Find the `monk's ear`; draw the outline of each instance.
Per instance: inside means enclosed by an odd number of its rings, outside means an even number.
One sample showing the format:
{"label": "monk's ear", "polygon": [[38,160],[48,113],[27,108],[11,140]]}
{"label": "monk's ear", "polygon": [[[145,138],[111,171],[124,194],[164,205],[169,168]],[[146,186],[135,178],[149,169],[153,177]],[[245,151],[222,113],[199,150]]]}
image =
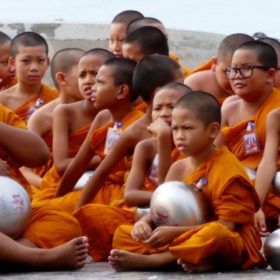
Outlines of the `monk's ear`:
{"label": "monk's ear", "polygon": [[65,74],[62,72],[57,72],[55,76],[57,83],[61,86],[67,85],[66,84]]}
{"label": "monk's ear", "polygon": [[215,139],[218,135],[220,131],[220,124],[217,122],[211,122],[213,123],[209,124],[208,129],[208,134],[210,139],[214,141]]}
{"label": "monk's ear", "polygon": [[218,63],[218,59],[217,56],[215,56],[212,58],[212,62],[211,69],[214,73],[216,71],[216,67]]}
{"label": "monk's ear", "polygon": [[47,64],[49,67],[50,63],[50,59],[51,58],[47,57]]}
{"label": "monk's ear", "polygon": [[10,56],[8,60],[8,66],[11,72],[15,72],[16,67],[15,64],[15,58],[14,58]]}
{"label": "monk's ear", "polygon": [[123,84],[119,86],[119,90],[117,95],[117,99],[123,99],[127,97],[128,95],[129,97],[130,92],[130,88],[127,84]]}
{"label": "monk's ear", "polygon": [[267,81],[269,83],[275,83],[276,73],[276,69],[272,68],[270,68],[269,70],[268,68],[267,74],[267,78],[268,76]]}

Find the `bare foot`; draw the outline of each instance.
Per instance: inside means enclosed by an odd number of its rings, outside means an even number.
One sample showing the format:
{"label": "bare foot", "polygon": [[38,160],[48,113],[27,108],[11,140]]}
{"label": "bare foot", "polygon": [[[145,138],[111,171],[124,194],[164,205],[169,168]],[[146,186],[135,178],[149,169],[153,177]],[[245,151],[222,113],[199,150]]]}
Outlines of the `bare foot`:
{"label": "bare foot", "polygon": [[87,237],[83,236],[84,237],[79,237],[75,238],[64,244],[50,249],[42,249],[44,250],[41,254],[37,264],[34,265],[40,268],[46,268],[54,270],[56,269],[61,270],[71,270],[78,269],[82,268],[85,264],[88,252],[88,246],[89,246]]}
{"label": "bare foot", "polygon": [[204,262],[203,264],[197,265],[193,265],[186,262],[184,262],[180,259],[178,259],[177,263],[182,267],[185,272],[192,273],[197,273],[210,272],[217,271],[217,265],[211,262]]}
{"label": "bare foot", "polygon": [[158,254],[144,255],[130,252],[122,250],[113,249],[110,253],[108,260],[110,264],[116,271],[131,270],[142,270],[153,269],[163,267],[166,265],[174,263],[175,261],[174,257],[168,252]]}

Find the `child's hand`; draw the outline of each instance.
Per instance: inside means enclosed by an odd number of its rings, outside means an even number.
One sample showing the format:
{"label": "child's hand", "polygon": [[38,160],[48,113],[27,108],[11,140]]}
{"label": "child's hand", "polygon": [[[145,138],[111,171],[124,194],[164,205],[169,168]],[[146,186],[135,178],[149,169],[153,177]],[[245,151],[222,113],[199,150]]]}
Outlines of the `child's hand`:
{"label": "child's hand", "polygon": [[255,214],[254,218],[255,222],[255,225],[257,229],[258,229],[261,236],[268,236],[269,234],[269,232],[267,230],[265,218],[265,216],[262,210],[260,208]]}
{"label": "child's hand", "polygon": [[161,118],[159,118],[157,119],[147,127],[148,131],[153,134],[157,136],[167,136],[171,135],[171,128],[167,123],[166,121]]}
{"label": "child's hand", "polygon": [[135,223],[131,234],[133,238],[134,239],[140,241],[144,241],[151,237],[152,231],[151,227],[146,221],[140,220],[139,221]]}
{"label": "child's hand", "polygon": [[164,245],[171,241],[176,235],[176,231],[174,230],[175,228],[171,226],[159,226],[152,232],[152,236],[144,242],[146,244],[152,247],[156,247],[156,248]]}

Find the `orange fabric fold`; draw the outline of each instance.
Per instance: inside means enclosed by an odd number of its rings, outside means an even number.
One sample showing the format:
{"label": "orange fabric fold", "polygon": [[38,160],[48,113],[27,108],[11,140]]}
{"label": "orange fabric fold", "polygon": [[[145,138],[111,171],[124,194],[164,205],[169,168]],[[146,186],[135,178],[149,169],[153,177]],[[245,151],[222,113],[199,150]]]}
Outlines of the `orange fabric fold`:
{"label": "orange fabric fold", "polygon": [[[61,176],[57,171],[54,164],[52,166],[44,176],[42,180],[40,191],[39,189],[34,196],[34,203],[38,201],[40,201],[48,199],[52,199],[55,194],[58,185],[61,179]],[[79,149],[87,135],[88,132],[91,124],[88,124],[83,127],[73,132],[69,135],[69,150],[68,155],[70,158],[75,156],[79,150]]]}
{"label": "orange fabric fold", "polygon": [[34,105],[38,98],[42,99],[44,101],[44,105],[45,104],[58,97],[58,95],[57,90],[46,85],[42,84],[41,90],[40,91],[38,95],[33,97],[27,102],[23,104],[14,110],[16,114],[24,120],[27,121],[27,119],[30,107]]}

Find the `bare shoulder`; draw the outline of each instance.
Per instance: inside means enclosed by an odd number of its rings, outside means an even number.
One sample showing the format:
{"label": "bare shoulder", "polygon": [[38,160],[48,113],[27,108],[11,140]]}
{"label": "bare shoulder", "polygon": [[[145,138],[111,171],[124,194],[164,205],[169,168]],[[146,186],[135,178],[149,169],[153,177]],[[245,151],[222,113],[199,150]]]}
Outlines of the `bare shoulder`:
{"label": "bare shoulder", "polygon": [[211,70],[203,70],[190,75],[184,80],[184,84],[190,87],[194,90],[201,90],[201,87],[204,87],[205,84],[215,81],[215,76],[213,71]]}
{"label": "bare shoulder", "polygon": [[236,101],[240,98],[236,95],[232,95],[228,97],[224,100],[223,104],[231,103],[232,102]]}
{"label": "bare shoulder", "polygon": [[186,158],[187,159],[182,159],[174,162],[171,166],[166,177],[166,181],[174,180],[183,181],[183,180],[185,177],[187,172],[186,169],[188,159]]}
{"label": "bare shoulder", "polygon": [[59,105],[57,100],[53,100],[40,108],[33,113],[28,122],[28,128],[33,131],[38,133],[39,135],[43,135],[52,129],[53,112],[55,108]]}
{"label": "bare shoulder", "polygon": [[126,129],[125,130],[123,134],[127,141],[131,141],[135,143],[140,141],[151,137],[151,135],[148,131],[147,128],[150,123],[149,123],[145,117],[146,116],[144,116],[137,120]]}
{"label": "bare shoulder", "polygon": [[7,106],[10,100],[13,99],[13,98],[15,94],[16,89],[16,85],[12,87],[5,90],[1,92],[0,97],[0,101],[2,104]]}
{"label": "bare shoulder", "polygon": [[93,124],[94,124],[94,128],[96,129],[103,126],[112,121],[113,121],[113,118],[109,110],[105,109],[107,110],[103,110],[97,113],[97,115],[95,117]]}
{"label": "bare shoulder", "polygon": [[269,113],[267,117],[267,121],[266,123],[267,127],[274,127],[278,129],[276,130],[280,130],[280,109],[275,109],[270,112]]}

